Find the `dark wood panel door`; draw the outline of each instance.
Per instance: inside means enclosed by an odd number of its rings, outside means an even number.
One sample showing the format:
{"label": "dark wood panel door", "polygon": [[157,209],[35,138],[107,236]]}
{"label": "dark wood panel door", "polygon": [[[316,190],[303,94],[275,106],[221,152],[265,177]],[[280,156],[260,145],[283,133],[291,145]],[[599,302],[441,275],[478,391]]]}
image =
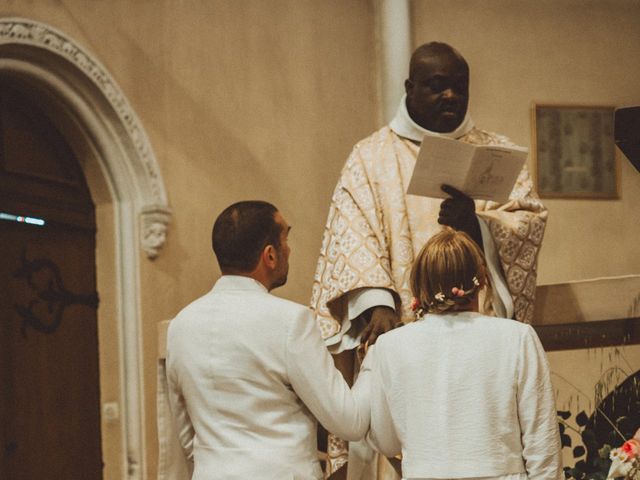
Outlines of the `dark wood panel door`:
{"label": "dark wood panel door", "polygon": [[45,479],[101,479],[101,463],[96,315],[95,275],[85,259],[93,257],[94,241],[92,232],[53,226],[39,227],[5,221],[0,223],[0,240],[6,260],[0,265],[0,288],[4,293],[1,304],[2,331],[0,335],[2,390],[3,459],[0,477],[15,480]]}
{"label": "dark wood panel door", "polygon": [[[0,79],[0,213],[0,293],[0,479],[15,480],[53,479],[67,480],[97,480],[102,478],[96,284],[95,265],[95,231],[94,208],[83,176],[72,151],[47,115],[32,102],[32,97]],[[44,226],[25,222],[25,215],[44,220]]]}

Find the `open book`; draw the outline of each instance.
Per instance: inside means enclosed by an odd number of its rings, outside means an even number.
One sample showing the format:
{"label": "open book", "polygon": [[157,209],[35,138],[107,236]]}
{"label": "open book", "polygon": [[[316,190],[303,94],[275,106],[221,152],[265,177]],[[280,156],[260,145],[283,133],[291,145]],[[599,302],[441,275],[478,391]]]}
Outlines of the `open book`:
{"label": "open book", "polygon": [[451,139],[426,135],[423,139],[411,180],[407,192],[409,194],[439,198],[449,197],[440,188],[442,184],[450,185],[474,199],[490,200],[503,204],[507,201],[527,157],[528,149],[521,147],[513,147],[482,145],[474,145]]}

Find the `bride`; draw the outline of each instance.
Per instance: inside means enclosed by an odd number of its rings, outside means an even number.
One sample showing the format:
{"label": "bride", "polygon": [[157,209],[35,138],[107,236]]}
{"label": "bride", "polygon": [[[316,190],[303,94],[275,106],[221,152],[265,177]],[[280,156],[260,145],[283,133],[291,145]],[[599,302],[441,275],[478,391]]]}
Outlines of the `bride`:
{"label": "bride", "polygon": [[479,294],[485,288],[485,298],[491,298],[485,261],[481,250],[465,233],[445,227],[442,231],[430,239],[416,258],[411,275],[411,284],[417,321],[382,335],[367,353],[358,382],[369,382],[371,391],[371,426],[366,440],[378,451],[388,457],[401,456],[402,475],[406,479],[468,479],[473,478],[518,480],[535,479],[564,480],[561,462],[561,450],[554,398],[546,355],[532,326],[512,320],[478,314]]}

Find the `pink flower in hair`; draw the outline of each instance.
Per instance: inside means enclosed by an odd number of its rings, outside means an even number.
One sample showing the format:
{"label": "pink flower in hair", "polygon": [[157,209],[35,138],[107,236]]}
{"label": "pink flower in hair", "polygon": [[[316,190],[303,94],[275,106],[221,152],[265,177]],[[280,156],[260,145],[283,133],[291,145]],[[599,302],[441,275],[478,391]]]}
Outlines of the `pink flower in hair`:
{"label": "pink flower in hair", "polygon": [[640,453],[640,442],[634,438],[626,441],[621,448],[622,451],[627,454],[628,458],[630,459],[637,458]]}
{"label": "pink flower in hair", "polygon": [[412,311],[416,312],[419,306],[419,301],[417,298],[413,297],[410,307]]}
{"label": "pink flower in hair", "polygon": [[457,287],[453,287],[452,290],[452,294],[455,296],[459,297],[463,297],[465,293],[464,290],[461,289]]}

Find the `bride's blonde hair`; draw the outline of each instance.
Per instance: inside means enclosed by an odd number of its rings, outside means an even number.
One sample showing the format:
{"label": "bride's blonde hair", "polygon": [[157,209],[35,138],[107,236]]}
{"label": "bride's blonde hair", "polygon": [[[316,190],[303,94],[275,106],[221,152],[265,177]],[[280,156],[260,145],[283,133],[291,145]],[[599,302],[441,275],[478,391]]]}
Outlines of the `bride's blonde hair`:
{"label": "bride's blonde hair", "polygon": [[491,297],[491,290],[484,255],[476,243],[465,233],[445,226],[441,231],[429,239],[416,258],[411,273],[411,288],[416,301],[416,310],[426,313],[440,313],[445,311],[462,309],[475,299],[481,289],[487,287],[485,298],[487,302]]}

